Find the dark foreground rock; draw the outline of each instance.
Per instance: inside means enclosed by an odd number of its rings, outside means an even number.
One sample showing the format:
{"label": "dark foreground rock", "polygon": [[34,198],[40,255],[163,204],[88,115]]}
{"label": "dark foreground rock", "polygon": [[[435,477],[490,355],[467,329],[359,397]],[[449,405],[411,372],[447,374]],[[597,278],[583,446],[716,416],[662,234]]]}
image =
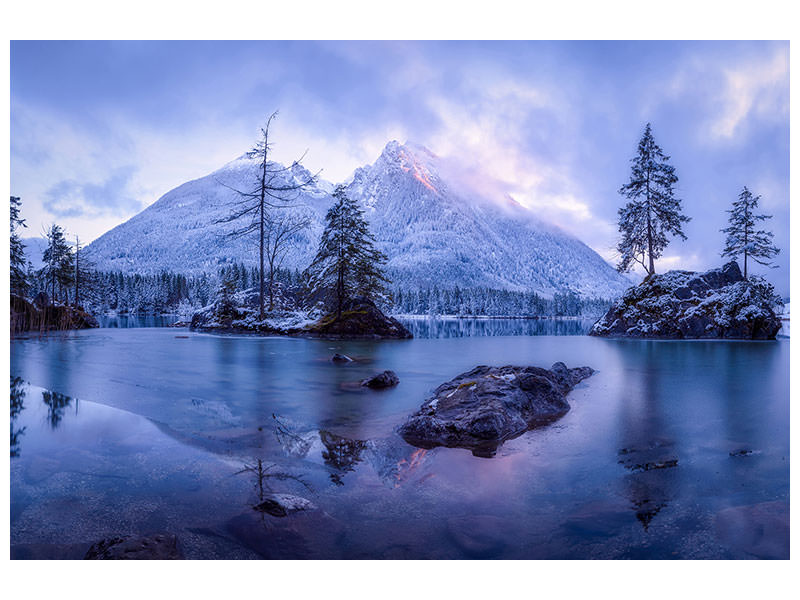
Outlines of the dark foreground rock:
{"label": "dark foreground rock", "polygon": [[84,558],[90,560],[172,560],[184,558],[176,536],[168,533],[157,533],[144,536],[129,536],[108,538],[91,545]]}
{"label": "dark foreground rock", "polygon": [[40,294],[33,303],[21,297],[12,294],[10,298],[10,325],[12,334],[27,331],[55,331],[94,328],[99,327],[97,320],[90,314],[85,312],[82,308],[62,305],[50,305],[46,294]]}
{"label": "dark foreground rock", "polygon": [[414,336],[395,318],[384,315],[370,299],[358,297],[346,302],[340,316],[330,314],[304,329],[303,333],[317,337],[344,339],[408,339]]}
{"label": "dark foreground rock", "polygon": [[383,389],[395,386],[399,384],[399,377],[390,369],[366,379],[361,382],[361,385],[374,389]]}
{"label": "dark foreground rock", "polygon": [[747,339],[774,339],[782,324],[774,309],[779,300],[770,284],[759,278],[744,279],[736,262],[730,262],[720,268],[701,273],[675,270],[649,277],[639,285],[631,287],[593,326],[589,334],[594,336],[684,339],[710,338]]}
{"label": "dark foreground rock", "polygon": [[411,416],[397,431],[410,444],[424,448],[440,446],[468,448],[477,456],[491,457],[505,440],[519,436],[527,430],[553,422],[568,412],[570,407],[564,396],[577,384],[594,373],[593,369],[586,367],[569,369],[559,361],[549,370],[536,367],[523,367],[509,366],[499,367],[479,366],[439,386],[432,397],[425,401],[419,411]]}

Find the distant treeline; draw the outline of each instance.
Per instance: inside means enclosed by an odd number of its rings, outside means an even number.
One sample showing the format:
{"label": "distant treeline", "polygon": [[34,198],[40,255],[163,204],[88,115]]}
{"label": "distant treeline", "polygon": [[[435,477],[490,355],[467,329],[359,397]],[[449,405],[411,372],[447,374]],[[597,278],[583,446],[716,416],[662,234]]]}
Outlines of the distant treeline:
{"label": "distant treeline", "polygon": [[[235,264],[219,269],[215,274],[187,275],[167,271],[149,275],[96,271],[85,273],[81,282],[80,303],[90,312],[96,314],[111,312],[139,314],[188,313],[214,302],[224,281],[230,283],[236,292],[258,286],[258,272],[256,268],[249,268],[242,264]],[[30,272],[30,294],[33,298],[40,292],[49,293],[47,278],[43,273]],[[280,269],[276,272],[276,284],[286,286],[300,280],[300,272]],[[62,301],[69,303],[75,301],[73,288],[64,288]]]}
{"label": "distant treeline", "polygon": [[533,292],[519,292],[481,287],[467,288],[441,289],[436,287],[427,289],[413,290],[395,289],[393,312],[400,314],[428,315],[521,316],[592,316],[599,315],[607,311],[611,304],[610,300],[591,298],[582,298],[571,292],[555,293],[551,300]]}
{"label": "distant treeline", "polygon": [[[187,275],[165,271],[158,274],[145,275],[95,271],[86,273],[81,283],[80,302],[90,313],[97,314],[112,312],[137,314],[188,313],[214,302],[223,284],[227,282],[229,291],[236,292],[259,287],[258,269],[239,263],[220,268],[215,274]],[[425,315],[528,316],[592,316],[602,314],[610,305],[610,301],[601,299],[584,299],[571,292],[556,293],[551,300],[532,292],[518,292],[480,287],[445,289],[434,288],[414,290],[398,288],[393,291],[394,303],[386,308],[395,313]],[[276,274],[276,286],[282,289],[302,290],[306,282],[299,270],[277,269]],[[48,283],[45,274],[30,273],[31,297],[42,291],[48,291]],[[72,287],[63,289],[64,302],[74,301]]]}

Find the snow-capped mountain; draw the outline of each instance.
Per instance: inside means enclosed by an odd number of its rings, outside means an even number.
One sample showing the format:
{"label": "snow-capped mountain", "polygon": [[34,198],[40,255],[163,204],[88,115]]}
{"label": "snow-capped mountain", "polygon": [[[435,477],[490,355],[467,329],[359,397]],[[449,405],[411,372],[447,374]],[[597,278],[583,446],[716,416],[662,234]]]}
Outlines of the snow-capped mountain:
{"label": "snow-capped mountain", "polygon": [[[240,237],[229,237],[230,233],[247,225],[251,221],[223,222],[238,206],[241,199],[234,190],[250,192],[256,179],[258,163],[243,155],[204,177],[185,183],[170,191],[150,206],[124,223],[105,233],[86,248],[86,256],[98,269],[142,273],[154,273],[167,270],[189,274],[215,271],[219,266],[232,263],[257,264],[259,254],[258,239],[255,233]],[[284,266],[303,268],[315,253],[325,214],[331,202],[332,184],[322,180],[292,198],[290,210],[306,213],[312,226],[300,235],[286,257]],[[294,166],[290,173],[296,183],[307,179],[311,174],[301,166]],[[288,183],[275,181],[276,185]]]}
{"label": "snow-capped mountain", "polygon": [[[489,197],[469,185],[452,162],[441,159],[422,146],[389,142],[374,164],[358,168],[347,182],[348,193],[362,203],[379,247],[389,256],[388,271],[395,284],[408,288],[437,286],[442,288],[482,286],[518,290],[534,290],[546,295],[569,289],[583,296],[616,297],[631,284],[585,244],[555,227],[542,222],[509,197]],[[222,263],[239,262],[255,265],[259,254],[256,236],[233,239],[224,236],[236,226],[218,222],[230,214],[238,197],[232,189],[249,190],[255,178],[256,162],[242,156],[209,175],[176,187],[142,212],[97,239],[87,249],[87,255],[99,269],[149,273],[165,269],[187,273],[213,270]],[[321,179],[297,198],[295,210],[302,211],[311,219],[311,227],[301,235],[284,262],[284,267],[304,269],[314,255],[334,185]],[[292,174],[299,180],[308,174],[303,167],[295,166]]]}

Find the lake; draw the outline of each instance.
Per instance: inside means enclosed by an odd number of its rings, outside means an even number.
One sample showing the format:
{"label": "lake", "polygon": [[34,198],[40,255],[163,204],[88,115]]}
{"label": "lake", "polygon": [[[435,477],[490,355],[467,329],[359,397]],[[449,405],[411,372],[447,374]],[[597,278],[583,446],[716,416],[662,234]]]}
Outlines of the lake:
{"label": "lake", "polygon": [[[586,337],[580,321],[457,319],[454,324],[416,323],[417,339],[397,341],[338,341],[201,334],[178,328],[125,326],[11,340],[11,555],[15,558],[81,558],[91,543],[115,535],[166,531],[176,534],[187,558],[554,558],[710,558],[715,559],[788,558],[789,450],[789,342],[786,338],[771,342],[610,340]],[[572,408],[563,419],[504,443],[494,458],[480,458],[463,449],[422,450],[408,445],[393,431],[441,383],[479,364],[551,366],[556,361],[598,370],[567,396]],[[280,518],[254,511],[252,507],[269,491],[307,497],[317,509]],[[379,392],[359,387],[359,380],[387,368],[401,377],[397,388]],[[357,359],[342,366],[329,361],[336,351]]]}

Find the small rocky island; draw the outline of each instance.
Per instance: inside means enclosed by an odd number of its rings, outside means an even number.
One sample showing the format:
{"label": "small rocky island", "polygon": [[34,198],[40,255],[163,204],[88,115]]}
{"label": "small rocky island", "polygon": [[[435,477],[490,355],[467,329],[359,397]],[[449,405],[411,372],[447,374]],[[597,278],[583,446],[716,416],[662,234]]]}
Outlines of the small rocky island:
{"label": "small rocky island", "polygon": [[577,384],[595,372],[589,367],[568,368],[559,361],[549,370],[536,367],[505,366],[501,367],[479,366],[439,386],[430,398],[397,431],[410,444],[424,449],[439,446],[469,448],[475,456],[492,457],[503,442],[518,436],[531,429],[548,424],[560,418],[571,409],[565,397]]}
{"label": "small rocky island", "polygon": [[744,279],[736,261],[731,261],[723,266],[703,273],[680,270],[674,270],[648,277],[641,284],[631,287],[591,328],[589,335],[609,337],[662,338],[675,339],[746,339],[761,340],[774,339],[781,326],[781,321],[774,309],[780,301],[770,284],[759,278]]}
{"label": "small rocky island", "polygon": [[383,313],[372,300],[362,297],[346,300],[340,316],[335,313],[326,314],[318,310],[275,310],[260,321],[258,306],[259,298],[257,292],[250,290],[228,299],[222,298],[195,313],[191,321],[191,328],[200,331],[231,333],[252,333],[266,335],[282,335],[331,339],[407,339],[414,337],[398,320]]}

